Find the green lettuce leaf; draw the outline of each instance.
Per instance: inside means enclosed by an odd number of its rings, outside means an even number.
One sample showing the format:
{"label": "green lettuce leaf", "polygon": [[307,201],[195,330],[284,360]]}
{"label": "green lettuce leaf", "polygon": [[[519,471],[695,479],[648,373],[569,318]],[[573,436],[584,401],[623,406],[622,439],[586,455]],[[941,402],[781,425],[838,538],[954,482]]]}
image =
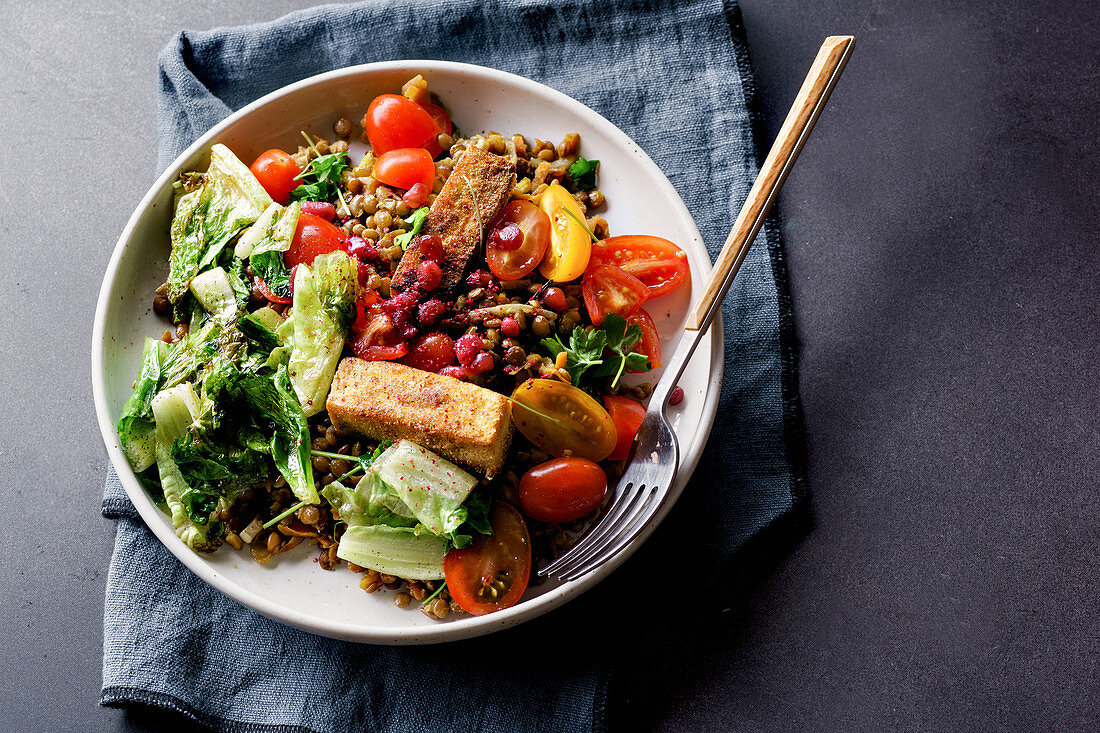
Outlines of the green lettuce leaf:
{"label": "green lettuce leaf", "polygon": [[[273,293],[281,297],[288,298],[292,296],[290,273],[284,262],[283,254],[290,246],[294,237],[300,213],[300,204],[295,202],[284,208],[274,203],[263,216],[241,239],[248,237],[250,241],[247,254],[253,274],[263,279]],[[243,248],[238,247],[238,253]]]}
{"label": "green lettuce leaf", "polygon": [[155,437],[155,425],[151,405],[161,378],[161,365],[168,351],[168,343],[146,337],[143,347],[140,372],[133,393],[124,405],[117,427],[120,445],[135,473],[142,473],[156,462]]}
{"label": "green lettuce leaf", "polygon": [[[160,483],[176,535],[190,548],[197,552],[212,552],[220,546],[221,542],[218,532],[222,529],[219,524],[209,522],[209,516],[218,502],[216,496],[210,504],[210,498],[190,487],[172,458],[168,447],[158,442],[157,449],[157,462],[160,478]],[[205,514],[201,513],[208,508]]]}

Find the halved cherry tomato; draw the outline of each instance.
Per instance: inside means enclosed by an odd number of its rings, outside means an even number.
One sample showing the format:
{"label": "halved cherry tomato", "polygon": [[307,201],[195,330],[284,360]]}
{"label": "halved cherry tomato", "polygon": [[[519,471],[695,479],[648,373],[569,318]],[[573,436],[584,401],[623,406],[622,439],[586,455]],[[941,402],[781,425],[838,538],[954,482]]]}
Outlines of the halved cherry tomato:
{"label": "halved cherry tomato", "polygon": [[423,184],[430,192],[435,176],[435,166],[428,150],[418,148],[402,148],[391,150],[381,155],[375,162],[372,175],[379,182],[405,190],[411,189],[415,184]]}
{"label": "halved cherry tomato", "polygon": [[289,154],[280,149],[270,149],[258,156],[249,167],[251,171],[274,201],[286,205],[291,191],[298,187],[301,182],[295,179],[301,172],[299,166]]}
{"label": "halved cherry tomato", "polygon": [[429,112],[419,105],[403,96],[394,94],[385,94],[377,97],[371,102],[362,121],[363,126],[375,155],[381,155],[393,149],[421,147],[440,132],[440,128]]}
{"label": "halved cherry tomato", "polygon": [[554,459],[536,466],[527,471],[521,479],[519,487],[519,499],[521,507],[526,515],[539,521],[556,523],[567,522],[582,518],[601,505],[606,495],[608,484],[606,474],[598,464],[587,459],[567,457]]}
{"label": "halved cherry tomato", "polygon": [[641,280],[649,289],[651,298],[660,296],[676,288],[690,277],[690,266],[685,252],[670,240],[648,235],[623,235],[608,238],[593,245],[591,259],[592,263],[615,265]]}
{"label": "halved cherry tomato", "polygon": [[575,456],[598,461],[608,456],[616,445],[616,433],[614,424],[607,412],[598,402],[582,390],[560,381],[550,379],[530,378],[516,388],[511,396],[513,403],[512,418],[520,432],[539,448],[554,456]]}
{"label": "halved cherry tomato", "polygon": [[347,235],[345,231],[320,217],[303,212],[300,213],[294,238],[290,246],[284,253],[284,261],[289,268],[299,264],[311,265],[316,256],[340,249],[346,251],[348,246]]}
{"label": "halved cherry tomato", "polygon": [[452,550],[445,556],[444,569],[448,592],[465,611],[474,615],[483,615],[508,608],[516,604],[523,594],[529,581],[532,563],[530,536],[522,517],[516,509],[504,502],[495,501],[490,516],[493,534],[488,536],[482,535],[466,548]]}
{"label": "halved cherry tomato", "polygon": [[584,214],[576,200],[565,188],[555,181],[541,194],[538,205],[548,215],[551,225],[550,245],[539,269],[542,275],[548,279],[559,282],[569,282],[582,275],[588,266],[591,250],[591,238],[581,222],[585,221]]}
{"label": "halved cherry tomato", "polygon": [[[490,226],[490,233],[487,239],[487,264],[492,273],[501,280],[518,280],[533,271],[542,260],[550,241],[550,220],[547,214],[528,201],[517,200],[511,202],[504,207]],[[511,224],[519,229],[521,239],[518,243],[504,242],[500,232]]]}
{"label": "halved cherry tomato", "polygon": [[[419,103],[433,118],[439,127],[441,132],[451,134],[453,127],[451,119],[445,110],[440,106],[430,102]],[[431,154],[434,160],[443,150],[434,136],[426,143],[422,146]]]}
{"label": "halved cherry tomato", "polygon": [[628,325],[638,325],[642,332],[642,339],[632,347],[632,351],[648,356],[650,369],[656,369],[662,367],[662,349],[660,339],[653,320],[645,309],[640,309],[627,318]]}
{"label": "halved cherry tomato", "polygon": [[253,282],[264,298],[273,303],[280,304],[288,304],[292,303],[292,298],[279,296],[271,290],[267,284],[262,278],[255,276]]}
{"label": "halved cherry tomato", "polygon": [[360,288],[357,297],[357,317],[352,329],[352,337],[348,345],[358,357],[367,360],[379,360],[384,361],[400,359],[408,353],[409,345],[400,338],[390,316],[382,310],[382,300],[376,291],[366,288]]}
{"label": "halved cherry tomato", "polygon": [[617,436],[617,442],[614,449],[608,457],[612,460],[622,460],[628,458],[633,441],[642,422],[646,411],[645,406],[640,402],[629,397],[614,395],[603,396],[603,402],[616,428]]}
{"label": "halved cherry tomato", "polygon": [[582,287],[582,293],[587,310],[594,324],[600,325],[607,313],[615,312],[626,318],[639,309],[649,297],[649,291],[645,284],[620,268],[608,265],[594,265],[585,272]]}

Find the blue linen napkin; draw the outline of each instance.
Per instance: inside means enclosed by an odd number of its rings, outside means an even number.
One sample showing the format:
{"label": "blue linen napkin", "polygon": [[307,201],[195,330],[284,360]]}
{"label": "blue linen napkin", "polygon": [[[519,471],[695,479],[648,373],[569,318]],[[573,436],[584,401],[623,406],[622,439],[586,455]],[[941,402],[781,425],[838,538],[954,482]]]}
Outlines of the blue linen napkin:
{"label": "blue linen napkin", "polygon": [[[158,165],[163,169],[192,141],[220,119],[263,94],[309,75],[352,64],[400,58],[439,58],[488,65],[545,82],[596,109],[632,136],[664,170],[686,202],[714,257],[750,186],[758,165],[755,90],[738,6],[719,0],[660,0],[597,5],[583,0],[500,0],[475,4],[446,0],[420,4],[391,0],[301,11],[269,23],[179,34],[159,56]],[[223,731],[565,731],[604,730],[609,665],[600,633],[583,633],[592,616],[615,602],[597,589],[546,618],[483,639],[428,648],[372,647],[322,638],[273,622],[213,590],[179,563],[142,523],[112,469],[107,479],[102,512],[119,523],[108,579],[104,623],[103,705],[145,704],[170,709]],[[751,250],[725,306],[726,376],[713,435],[683,500],[649,546],[690,546],[696,573],[711,579],[748,538],[805,502],[805,484],[796,373],[796,348],[784,257],[775,222],[770,220]]]}

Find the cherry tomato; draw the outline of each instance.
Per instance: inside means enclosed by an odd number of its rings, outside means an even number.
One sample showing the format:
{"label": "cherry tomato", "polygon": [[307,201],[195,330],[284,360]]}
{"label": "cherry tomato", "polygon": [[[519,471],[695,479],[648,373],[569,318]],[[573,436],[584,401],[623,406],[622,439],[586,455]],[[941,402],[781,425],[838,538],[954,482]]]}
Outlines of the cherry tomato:
{"label": "cherry tomato", "polygon": [[419,105],[403,96],[394,94],[385,94],[377,97],[370,103],[362,122],[364,128],[374,153],[379,156],[394,149],[420,147],[440,133],[440,128],[429,112]]}
{"label": "cherry tomato", "polygon": [[607,238],[593,245],[591,260],[596,263],[618,266],[646,284],[650,291],[649,298],[658,297],[678,287],[690,276],[690,269],[686,253],[671,241],[659,237],[644,235],[625,235]]}
{"label": "cherry tomato", "polygon": [[367,360],[379,360],[384,361],[400,359],[408,353],[409,347],[408,343],[401,339],[390,316],[383,311],[381,297],[373,290],[361,288],[357,297],[357,317],[352,329],[352,337],[348,345],[358,357]]}
{"label": "cherry tomato", "polygon": [[[518,280],[533,271],[542,260],[550,241],[551,226],[549,216],[529,201],[516,200],[511,202],[504,207],[490,226],[490,233],[487,239],[487,261],[490,271],[501,280]],[[518,241],[511,241],[507,236],[519,229]]]}
{"label": "cherry tomato", "polygon": [[420,184],[430,190],[435,176],[435,166],[431,156],[427,150],[419,148],[402,148],[391,150],[381,155],[375,163],[372,176],[379,182],[402,189],[409,190],[416,184]]}
{"label": "cherry tomato", "polygon": [[558,457],[569,455],[598,461],[607,457],[615,447],[617,437],[614,424],[607,412],[598,402],[582,390],[560,381],[550,379],[532,378],[519,385],[512,394],[512,419],[521,433],[545,452]]}
{"label": "cherry tomato", "polygon": [[608,457],[612,460],[622,460],[628,458],[632,444],[645,415],[646,409],[642,403],[629,397],[613,395],[603,396],[603,402],[615,426],[617,435],[617,441],[614,449]]}
{"label": "cherry tomato", "polygon": [[277,149],[270,149],[260,155],[249,167],[251,171],[273,200],[284,205],[288,202],[290,192],[296,188],[301,183],[295,178],[302,172],[293,158],[283,150]]}
{"label": "cherry tomato", "polygon": [[600,325],[607,313],[617,313],[625,318],[639,309],[649,297],[649,290],[640,280],[617,267],[606,265],[595,265],[585,272],[582,287],[582,293],[587,310],[594,324]]}
{"label": "cherry tomato", "polygon": [[528,584],[532,563],[530,536],[522,517],[516,509],[504,502],[495,501],[490,516],[493,534],[488,536],[482,535],[466,548],[452,550],[445,557],[444,566],[447,588],[456,602],[466,611],[474,615],[483,615],[511,607],[519,601]]}
{"label": "cherry tomato", "polygon": [[[433,118],[439,127],[441,132],[451,134],[453,128],[451,119],[447,113],[441,106],[428,102],[419,103]],[[443,151],[436,138],[434,137],[422,146],[431,154],[434,160]]]}
{"label": "cherry tomato", "polygon": [[295,235],[290,247],[284,253],[284,261],[289,268],[299,264],[311,264],[318,255],[341,249],[347,251],[348,244],[346,231],[319,217],[302,211],[299,216]]}
{"label": "cherry tomato", "polygon": [[280,296],[273,292],[262,278],[257,276],[252,279],[254,283],[264,298],[273,303],[280,304],[288,304],[292,303],[292,298]]}
{"label": "cherry tomato", "polygon": [[660,340],[653,320],[645,309],[640,309],[627,318],[628,325],[638,325],[642,332],[642,339],[632,347],[632,351],[648,356],[650,369],[656,369],[662,367],[662,349]]}
{"label": "cherry tomato", "polygon": [[418,338],[410,345],[408,353],[401,359],[402,363],[425,371],[436,372],[445,367],[456,363],[454,343],[450,337],[442,333],[435,332],[423,335]]}
{"label": "cherry tomato", "polygon": [[591,250],[591,240],[586,228],[580,224],[585,220],[577,200],[555,180],[541,195],[538,203],[540,208],[549,217],[551,225],[551,236],[549,248],[539,268],[541,274],[551,281],[568,282],[582,275],[588,266]]}
{"label": "cherry tomato", "polygon": [[519,487],[519,499],[521,507],[526,515],[539,521],[556,523],[569,522],[585,516],[601,505],[606,495],[608,484],[606,475],[597,463],[586,459],[569,457],[554,459],[531,468],[521,479]]}

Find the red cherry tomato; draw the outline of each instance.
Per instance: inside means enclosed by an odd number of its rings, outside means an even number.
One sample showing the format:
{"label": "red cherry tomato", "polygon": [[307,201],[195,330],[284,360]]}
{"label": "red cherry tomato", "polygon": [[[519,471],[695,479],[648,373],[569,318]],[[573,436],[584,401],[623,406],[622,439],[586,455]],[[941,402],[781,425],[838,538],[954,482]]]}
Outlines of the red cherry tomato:
{"label": "red cherry tomato", "polygon": [[639,279],[617,267],[606,265],[595,265],[588,268],[584,275],[582,283],[582,292],[586,307],[594,325],[600,325],[607,313],[617,313],[625,318],[639,309],[649,297],[649,289]]}
{"label": "red cherry tomato", "polygon": [[401,359],[402,363],[425,371],[438,372],[445,367],[455,364],[456,358],[453,340],[445,334],[436,332],[423,335],[412,342],[406,355]]}
{"label": "red cherry tomato", "polygon": [[381,155],[393,149],[420,147],[440,133],[440,127],[429,112],[419,105],[403,96],[394,94],[385,94],[377,97],[371,102],[363,119],[362,123],[375,155]]}
{"label": "red cherry tomato", "polygon": [[264,298],[273,303],[280,304],[290,304],[293,298],[280,296],[273,292],[262,278],[257,276],[252,279],[254,283]]}
{"label": "red cherry tomato", "polygon": [[468,547],[451,551],[446,555],[444,566],[447,588],[456,602],[466,611],[475,615],[483,615],[508,608],[518,602],[525,590],[529,580],[532,562],[530,537],[524,521],[518,511],[507,503],[495,501],[490,516],[493,532],[490,536],[480,536]]}
{"label": "red cherry tomato", "polygon": [[374,290],[361,288],[357,297],[357,317],[352,329],[352,336],[349,345],[353,352],[361,359],[386,361],[400,359],[408,353],[409,345],[401,339],[390,316],[383,311],[382,300]]}
{"label": "red cherry tomato", "polygon": [[291,156],[281,149],[271,149],[259,155],[249,168],[274,201],[286,205],[291,191],[298,187],[300,183],[296,178],[301,172],[300,168]]}
{"label": "red cherry tomato", "polygon": [[651,316],[644,309],[640,309],[627,318],[628,325],[638,325],[642,330],[642,339],[632,347],[632,351],[643,354],[649,357],[649,365],[652,370],[662,367],[662,351],[660,339]]}
{"label": "red cherry tomato", "polygon": [[[550,241],[551,224],[548,215],[529,201],[511,201],[504,207],[490,226],[490,233],[487,239],[487,259],[488,267],[496,277],[502,280],[517,280],[532,272],[542,260]],[[513,241],[514,229],[507,225],[513,225],[519,229],[522,238],[519,242]]]}
{"label": "red cherry tomato", "polygon": [[[451,134],[453,128],[451,119],[447,113],[441,106],[427,102],[420,105],[431,115],[439,127],[441,132]],[[422,146],[431,154],[434,160],[443,151],[435,136]]]}
{"label": "red cherry tomato", "polygon": [[615,265],[642,281],[650,289],[649,298],[657,297],[671,291],[687,280],[691,272],[686,253],[671,241],[658,237],[646,235],[622,235],[608,238],[592,245],[591,264]]}
{"label": "red cherry tomato", "polygon": [[585,516],[601,505],[607,493],[608,484],[606,475],[597,463],[586,459],[569,457],[554,459],[531,468],[521,479],[519,487],[519,499],[521,507],[528,516],[539,521],[555,523],[569,522]]}
{"label": "red cherry tomato", "polygon": [[642,422],[646,411],[645,407],[641,402],[625,396],[609,395],[603,397],[604,404],[615,425],[617,434],[617,444],[607,459],[616,460],[622,460],[628,458],[633,441]]}
{"label": "red cherry tomato", "polygon": [[431,190],[435,175],[435,166],[431,156],[426,149],[418,148],[402,148],[391,150],[381,155],[374,164],[373,177],[382,183],[402,189],[409,190],[416,184],[420,184]]}
{"label": "red cherry tomato", "polygon": [[318,255],[341,249],[347,251],[347,235],[344,230],[317,216],[303,212],[299,216],[295,235],[290,247],[284,253],[284,261],[288,267],[303,264],[310,265]]}

